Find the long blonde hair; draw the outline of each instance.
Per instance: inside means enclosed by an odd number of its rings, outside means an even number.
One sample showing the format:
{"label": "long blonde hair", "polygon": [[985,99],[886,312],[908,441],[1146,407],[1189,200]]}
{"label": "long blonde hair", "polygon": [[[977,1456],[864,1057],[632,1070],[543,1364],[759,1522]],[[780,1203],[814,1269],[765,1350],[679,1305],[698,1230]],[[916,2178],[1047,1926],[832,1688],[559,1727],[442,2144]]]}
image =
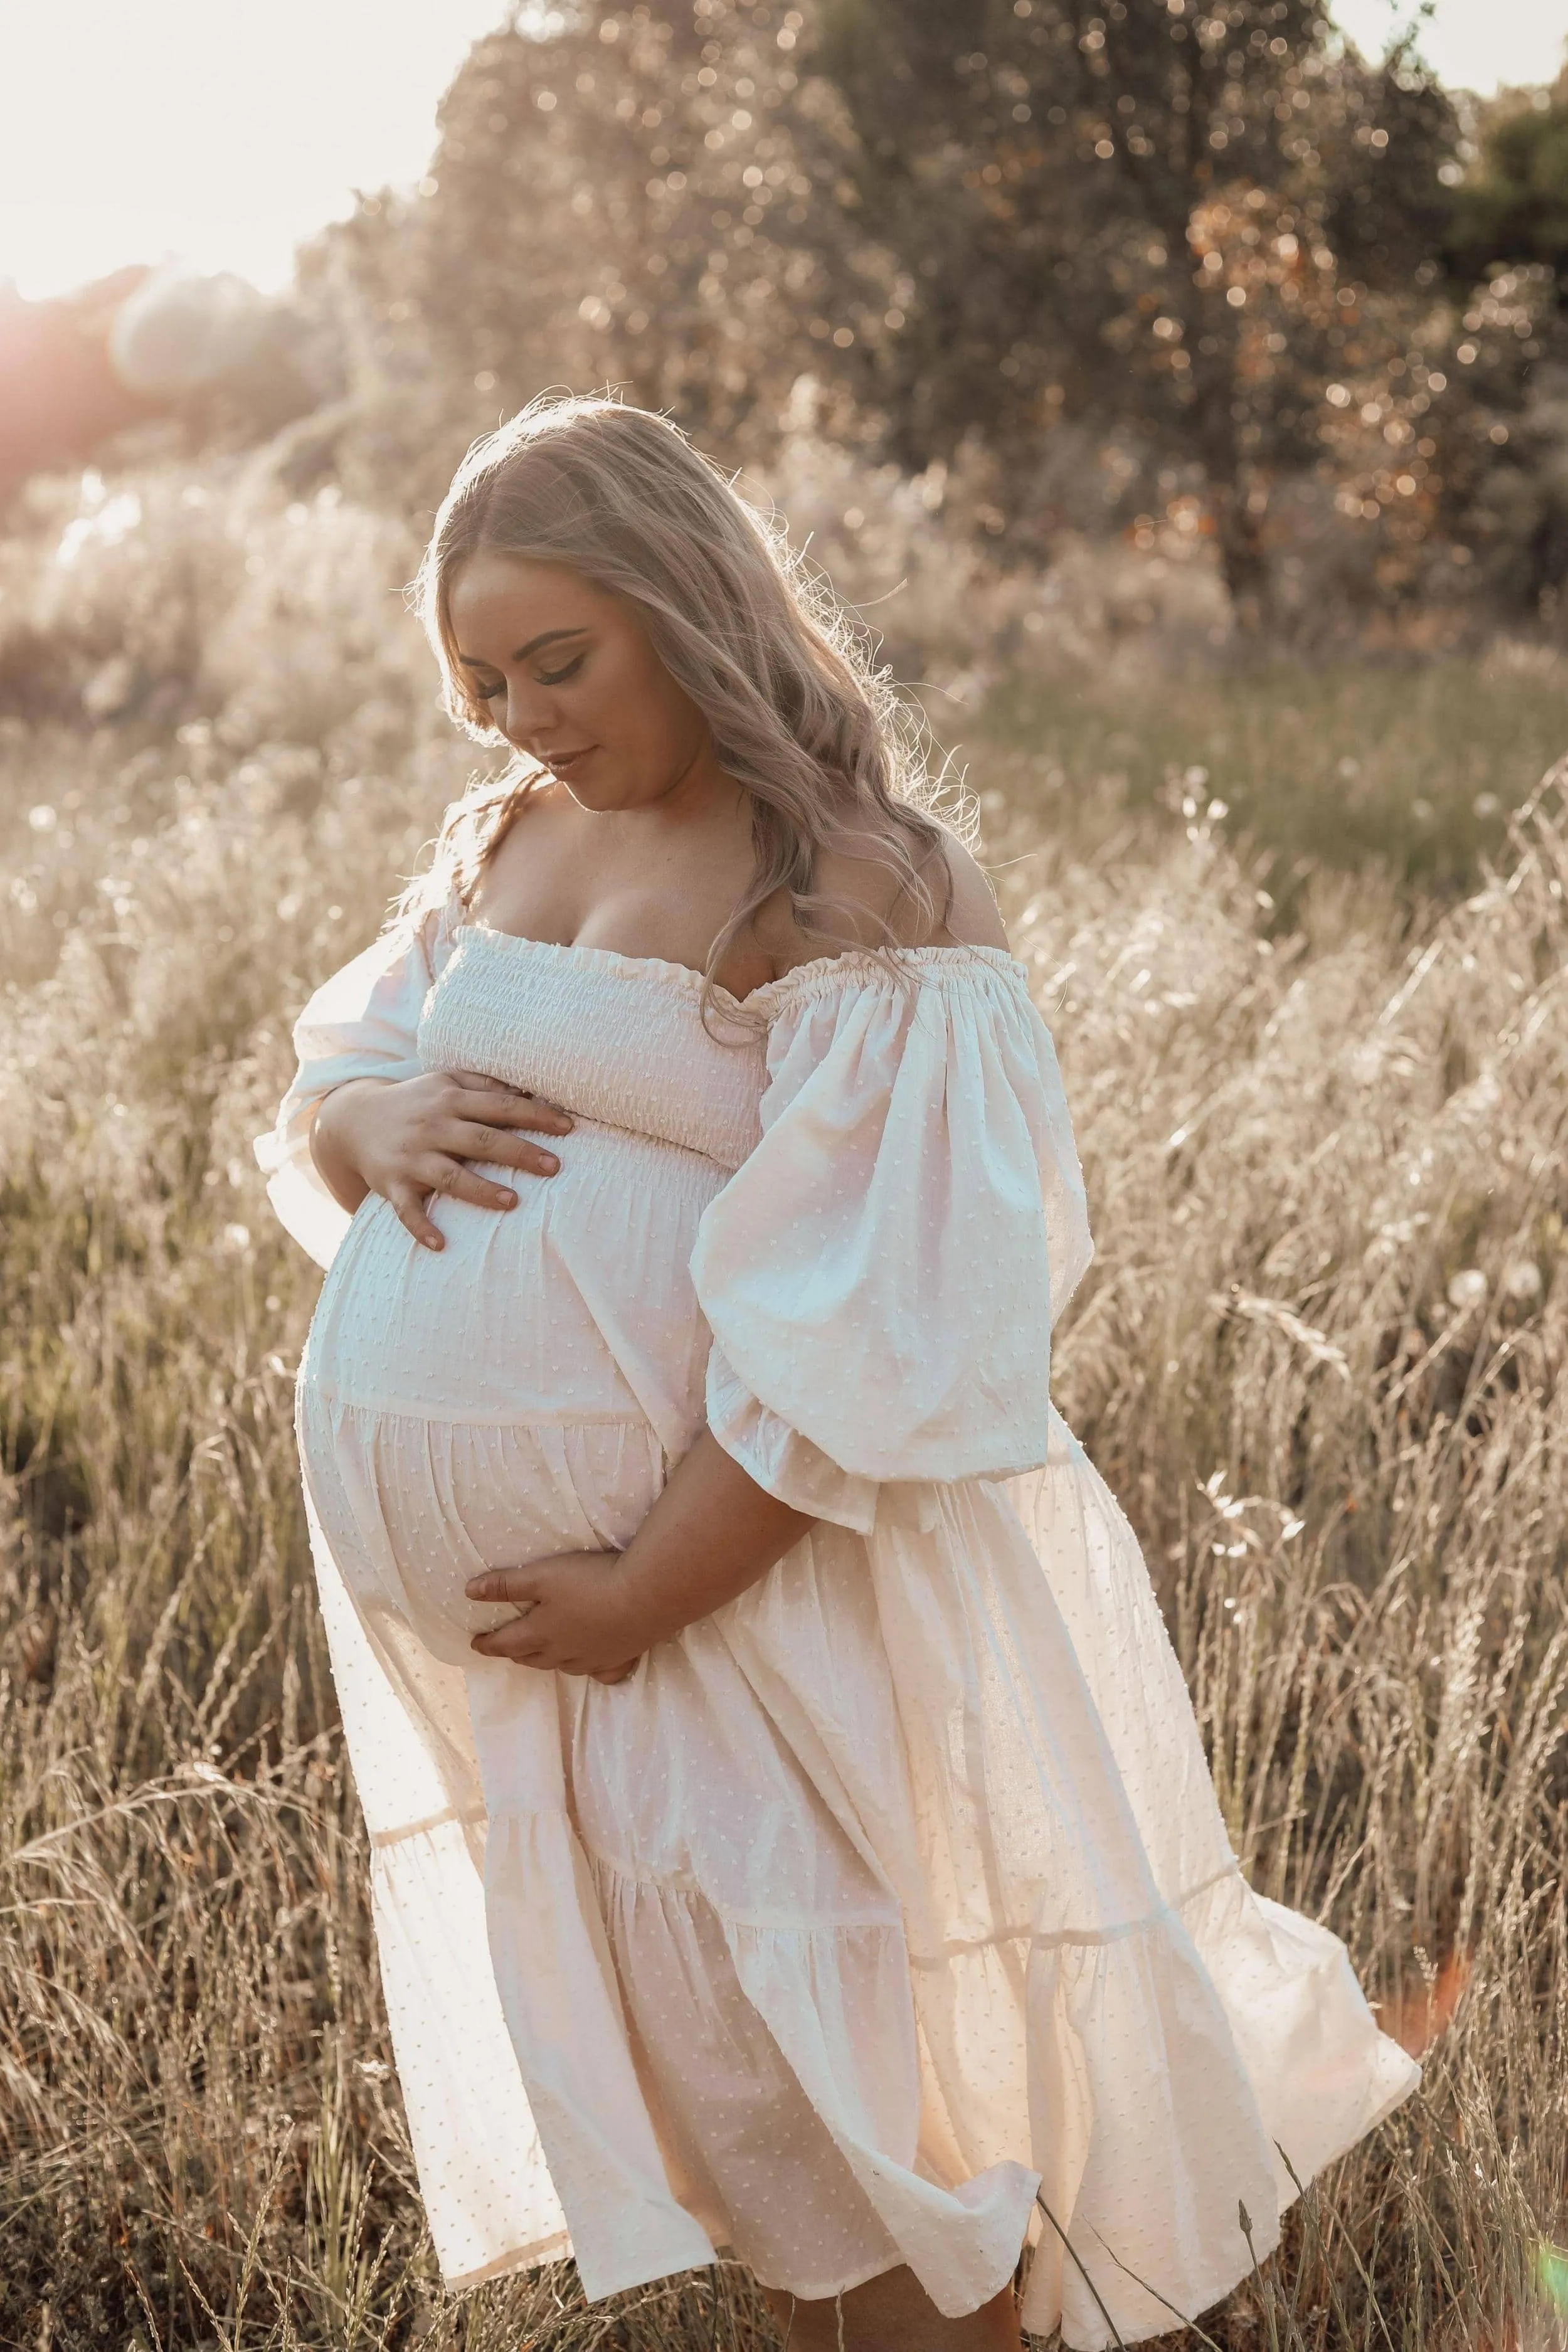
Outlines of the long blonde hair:
{"label": "long blonde hair", "polygon": [[[611,399],[555,396],[541,398],[470,448],[442,505],[413,591],[443,672],[447,710],[477,740],[496,745],[507,740],[468,690],[458,661],[447,602],[456,571],[479,550],[561,565],[633,604],[663,666],[708,721],[720,766],[750,794],[756,859],[750,887],[714,942],[705,975],[709,986],[729,946],[771,897],[784,888],[802,936],[832,952],[863,940],[864,917],[816,893],[816,865],[829,842],[884,864],[921,930],[948,914],[951,886],[921,730],[826,583],[795,555],[785,540],[666,418]],[[401,911],[422,911],[456,890],[466,904],[486,862],[547,770],[519,753],[500,780],[473,789],[447,814],[431,871],[411,887]],[[936,861],[942,877],[935,898],[924,870]],[[890,921],[880,946],[898,944]]]}

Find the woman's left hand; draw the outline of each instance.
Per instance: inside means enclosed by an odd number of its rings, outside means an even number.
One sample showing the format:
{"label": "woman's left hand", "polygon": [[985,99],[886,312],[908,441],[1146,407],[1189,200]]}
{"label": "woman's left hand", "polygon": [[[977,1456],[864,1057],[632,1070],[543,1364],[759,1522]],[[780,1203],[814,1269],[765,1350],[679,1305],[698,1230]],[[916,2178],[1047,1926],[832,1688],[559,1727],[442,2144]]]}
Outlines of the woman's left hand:
{"label": "woman's left hand", "polygon": [[632,1627],[619,1553],[557,1554],[517,1567],[490,1570],[469,1580],[465,1589],[469,1601],[515,1605],[520,1616],[472,1639],[470,1647],[480,1655],[508,1659],[537,1669],[582,1675],[605,1683],[616,1683],[631,1674],[646,1643]]}

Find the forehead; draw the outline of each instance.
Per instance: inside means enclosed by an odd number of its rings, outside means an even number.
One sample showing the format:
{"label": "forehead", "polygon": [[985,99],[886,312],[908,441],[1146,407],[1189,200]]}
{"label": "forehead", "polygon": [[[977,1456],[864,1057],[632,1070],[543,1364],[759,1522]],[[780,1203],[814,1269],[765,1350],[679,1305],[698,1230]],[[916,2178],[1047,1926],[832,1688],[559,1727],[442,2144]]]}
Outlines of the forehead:
{"label": "forehead", "polygon": [[489,656],[506,658],[520,646],[542,633],[600,624],[615,610],[616,600],[592,586],[565,565],[529,560],[483,549],[466,560],[455,572],[447,592],[448,613],[459,649],[466,656]]}

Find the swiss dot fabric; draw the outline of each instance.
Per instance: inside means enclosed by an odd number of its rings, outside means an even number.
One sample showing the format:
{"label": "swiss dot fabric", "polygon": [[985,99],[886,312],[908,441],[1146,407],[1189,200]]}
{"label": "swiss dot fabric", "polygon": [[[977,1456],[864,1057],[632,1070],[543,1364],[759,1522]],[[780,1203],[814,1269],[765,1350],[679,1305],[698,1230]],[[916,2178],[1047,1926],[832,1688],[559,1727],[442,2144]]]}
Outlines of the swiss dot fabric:
{"label": "swiss dot fabric", "polygon": [[[444,2274],[460,2284],[573,2250],[592,2298],[737,2251],[769,2285],[818,2298],[907,2263],[950,2315],[986,2302],[1033,2240],[1025,2324],[1085,2348],[1110,2341],[1103,2314],[1035,2201],[1047,2202],[1125,2341],[1212,2305],[1249,2268],[1238,2200],[1264,2252],[1293,2187],[1345,2150],[1408,2092],[1416,2070],[1376,2029],[1337,1940],[1247,1889],[1227,1844],[1183,1682],[1131,1529],[1047,1400],[1048,1330],[1089,1256],[1082,1190],[1051,1044],[1010,957],[975,949],[817,961],[702,1020],[699,980],[678,966],[489,933],[454,908],[379,941],[320,991],[299,1023],[300,1072],[259,1153],[282,1219],[329,1270],[300,1369],[297,1410],[308,1509],[349,1746],[371,1833],[383,1978],[422,2189]],[[475,1569],[627,1543],[704,1421],[752,1476],[819,1522],[769,1575],[608,1686],[473,1658]],[[576,1116],[552,1180],[521,1179],[510,1213],[437,1202],[446,1249],[422,1252],[378,1199],[347,1219],[310,1164],[310,1119],[332,1085],[428,1067],[478,1069],[555,1098]]]}

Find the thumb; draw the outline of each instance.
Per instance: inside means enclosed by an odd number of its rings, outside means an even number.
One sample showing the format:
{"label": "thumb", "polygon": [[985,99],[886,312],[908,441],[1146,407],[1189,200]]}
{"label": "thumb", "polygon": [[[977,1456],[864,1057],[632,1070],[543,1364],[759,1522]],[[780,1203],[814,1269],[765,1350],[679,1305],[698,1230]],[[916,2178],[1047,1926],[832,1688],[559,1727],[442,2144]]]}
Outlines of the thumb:
{"label": "thumb", "polygon": [[525,1566],[489,1569],[468,1580],[465,1586],[466,1596],[472,1601],[516,1604],[534,1597],[529,1569]]}

